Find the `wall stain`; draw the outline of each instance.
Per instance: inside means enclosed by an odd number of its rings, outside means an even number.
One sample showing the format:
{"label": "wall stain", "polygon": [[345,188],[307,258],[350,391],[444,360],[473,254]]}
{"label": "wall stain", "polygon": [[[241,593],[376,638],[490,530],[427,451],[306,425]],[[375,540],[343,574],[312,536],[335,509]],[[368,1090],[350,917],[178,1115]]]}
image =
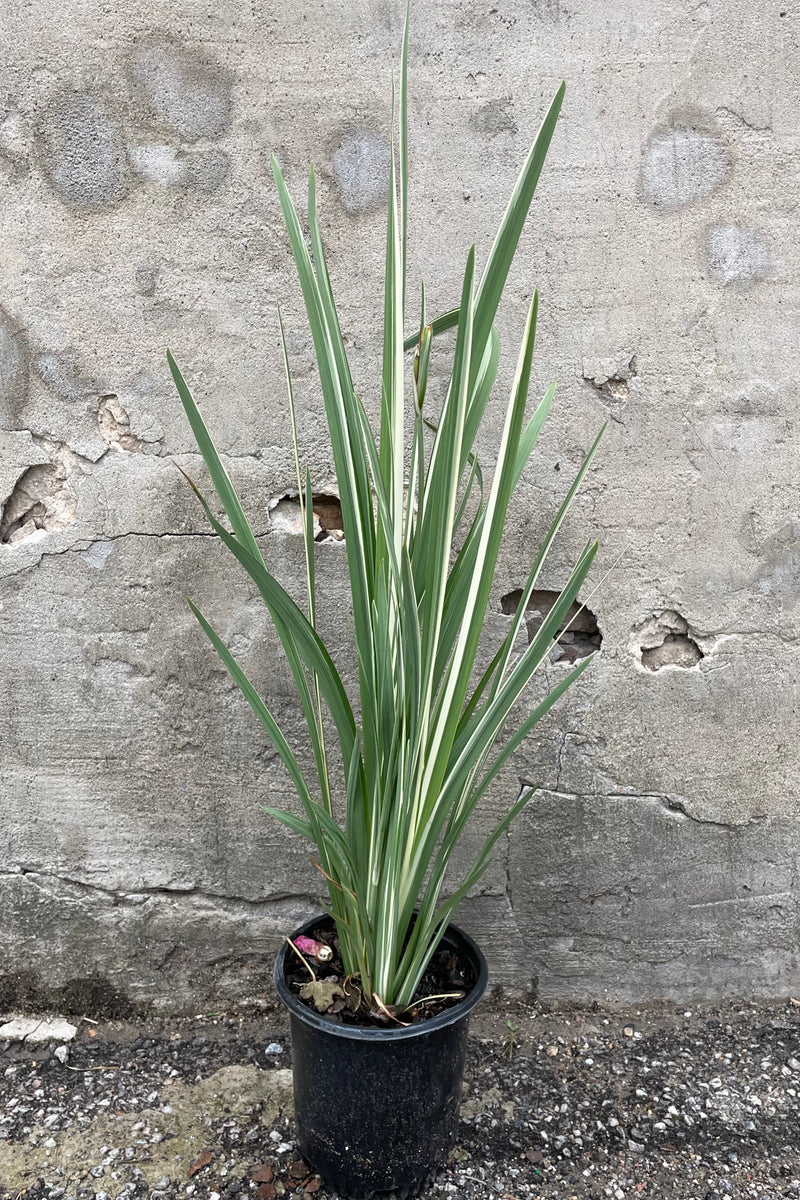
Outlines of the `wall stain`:
{"label": "wall stain", "polygon": [[63,92],[54,102],[39,131],[39,139],[44,169],[52,186],[66,204],[75,211],[94,212],[114,206],[125,196],[128,188],[128,169],[121,124],[111,104],[100,94],[87,91]]}
{"label": "wall stain", "polygon": [[230,125],[232,109],[232,74],[209,59],[169,41],[153,36],[143,41],[131,55],[128,71],[130,84],[136,101],[147,121],[175,133],[183,140],[191,142],[201,139],[215,139],[222,135]]}
{"label": "wall stain", "polygon": [[372,210],[382,205],[388,194],[391,158],[391,145],[384,135],[369,128],[348,133],[341,140],[332,157],[333,173],[343,208],[350,215]]}
{"label": "wall stain", "polygon": [[20,415],[28,396],[28,363],[29,357],[27,340],[22,330],[9,314],[0,307],[0,428],[12,429],[20,427],[23,423]]}
{"label": "wall stain", "polygon": [[706,250],[711,273],[717,281],[726,286],[731,285],[747,287],[769,276],[773,269],[773,260],[768,248],[756,233],[736,225],[720,225],[708,229],[706,239]]}
{"label": "wall stain", "polygon": [[645,198],[658,208],[669,210],[680,210],[715,192],[727,179],[733,167],[727,146],[721,136],[699,118],[691,121],[676,114],[674,123],[653,132],[644,151],[641,172],[642,188]]}
{"label": "wall stain", "polygon": [[518,129],[513,114],[513,102],[510,95],[489,100],[474,112],[469,119],[469,126],[474,132],[492,137],[505,133],[516,134]]}
{"label": "wall stain", "polygon": [[776,532],[762,542],[758,549],[762,564],[756,576],[755,585],[757,592],[763,595],[776,596],[781,602],[792,603],[800,593],[800,520],[790,520]]}
{"label": "wall stain", "polygon": [[230,161],[229,156],[217,147],[200,150],[188,150],[164,144],[136,144],[129,147],[128,153],[132,168],[140,178],[163,187],[192,187],[207,193],[215,192],[222,184],[230,172]]}
{"label": "wall stain", "polygon": [[80,402],[90,395],[106,391],[98,381],[90,377],[82,375],[79,369],[77,355],[73,349],[62,351],[45,351],[37,355],[34,360],[34,369],[37,376],[52,393],[62,400],[73,403]]}

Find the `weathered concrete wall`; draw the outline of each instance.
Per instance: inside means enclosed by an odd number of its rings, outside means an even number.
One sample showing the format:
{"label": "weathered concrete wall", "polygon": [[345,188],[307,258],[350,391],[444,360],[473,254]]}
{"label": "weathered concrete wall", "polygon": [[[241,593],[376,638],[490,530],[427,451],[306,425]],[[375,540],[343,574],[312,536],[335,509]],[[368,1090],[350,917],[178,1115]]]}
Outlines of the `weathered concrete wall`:
{"label": "weathered concrete wall", "polygon": [[[268,502],[292,486],[293,470],[274,307],[281,297],[297,379],[301,439],[320,487],[332,472],[309,342],[266,158],[275,149],[299,195],[309,161],[317,164],[332,270],[357,383],[375,406],[390,75],[403,17],[400,2],[147,0],[122,7],[68,0],[55,23],[45,4],[8,2],[0,22],[4,69],[0,99],[0,507],[0,655],[4,683],[0,719],[0,1006],[42,999],[81,1006],[88,994],[195,1009],[262,993],[279,938],[314,905],[320,882],[303,846],[261,816],[259,804],[289,795],[273,753],[185,607],[187,593],[216,621],[289,728],[300,728],[287,670],[255,592],[216,545],[171,458],[193,472],[202,470],[164,362],[168,343],[192,380],[279,578],[300,589],[300,544]],[[522,483],[497,581],[488,635],[507,628],[503,599],[521,585],[536,543],[601,421],[611,418],[604,445],[542,583],[557,588],[573,553],[595,529],[602,540],[592,608],[603,644],[593,667],[505,774],[488,807],[498,812],[528,779],[543,785],[461,918],[487,945],[496,983],[553,998],[614,1000],[784,994],[800,987],[797,666],[800,639],[797,415],[800,356],[797,345],[797,11],[730,0],[440,2],[414,5],[412,52],[412,259],[436,310],[452,305],[469,241],[484,258],[528,143],[562,75],[569,96],[499,323],[506,359],[493,410],[499,419],[532,284],[543,292],[534,388],[558,380],[559,405]],[[347,643],[342,546],[320,543],[318,573],[334,644]],[[483,453],[490,462],[497,421],[489,420]]]}

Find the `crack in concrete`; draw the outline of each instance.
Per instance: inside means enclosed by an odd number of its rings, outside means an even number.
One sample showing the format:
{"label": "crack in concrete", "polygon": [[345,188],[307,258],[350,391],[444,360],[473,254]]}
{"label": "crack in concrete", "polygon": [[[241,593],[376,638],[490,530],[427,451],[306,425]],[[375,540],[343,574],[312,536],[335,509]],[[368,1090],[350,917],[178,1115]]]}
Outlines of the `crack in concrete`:
{"label": "crack in concrete", "polygon": [[0,881],[23,878],[46,893],[46,888],[40,886],[39,881],[44,880],[67,884],[89,893],[98,893],[112,897],[117,902],[136,904],[143,900],[161,896],[165,897],[220,901],[252,908],[262,908],[266,905],[275,905],[284,902],[303,902],[314,908],[319,906],[318,898],[308,893],[275,892],[259,899],[239,895],[213,892],[194,886],[181,887],[164,885],[126,889],[117,889],[96,883],[92,883],[67,875],[27,868],[21,868],[15,871],[0,871]]}
{"label": "crack in concrete", "polygon": [[21,1045],[26,1045],[27,1039],[37,1032],[41,1027],[44,1022],[45,1018],[41,1018],[34,1027],[25,1034],[21,1040]]}
{"label": "crack in concrete", "polygon": [[[749,893],[743,896],[727,897],[716,900],[708,900],[689,903],[686,908],[695,909],[715,908],[725,906],[748,904],[758,901],[783,899],[788,901],[791,907],[795,907],[797,899],[794,893],[789,890],[776,893]],[[774,907],[783,907],[781,904]]]}
{"label": "crack in concrete", "polygon": [[715,116],[719,116],[728,117],[740,124],[752,132],[761,134],[774,132],[770,119],[763,124],[759,124],[729,106],[718,106],[715,111]]}
{"label": "crack in concrete", "polygon": [[[779,629],[752,628],[744,630],[707,634],[703,635],[704,641],[714,637],[720,641],[741,638],[757,638],[774,637],[780,641],[792,644],[800,641],[800,633],[796,634],[786,633]],[[718,647],[714,646],[709,653],[715,653]]]}
{"label": "crack in concrete", "polygon": [[563,759],[568,735],[566,731],[560,729],[561,743],[557,750],[557,763],[556,772],[555,791],[559,792],[563,767]]}
{"label": "crack in concrete", "polygon": [[510,829],[506,829],[504,839],[505,847],[503,856],[504,884],[503,895],[509,916],[520,940],[524,941],[522,930],[517,917],[512,884],[510,866],[511,843],[510,838]]}
{"label": "crack in concrete", "polygon": [[[37,432],[25,427],[6,429],[10,433],[29,433],[35,444],[40,442],[65,449],[77,459],[92,467],[104,460],[115,447],[110,444],[100,452],[96,460],[82,454],[62,439],[47,430]],[[173,459],[177,457],[188,457],[202,462],[202,455],[196,447],[169,450],[164,447],[164,437],[148,438],[140,433],[136,435],[144,448],[141,453],[150,454],[154,457]],[[261,462],[283,447],[271,446],[252,451],[240,453],[224,452],[220,454],[221,460]]]}
{"label": "crack in concrete", "polygon": [[[218,535],[212,531],[191,531],[183,532],[167,531],[162,533],[145,531],[129,531],[122,534],[104,535],[84,541],[59,549],[44,549],[38,559],[24,565],[13,571],[0,571],[0,579],[14,577],[37,568],[45,558],[55,557],[70,553],[81,554],[95,546],[110,542],[122,541],[127,538],[156,538],[160,539],[199,538],[217,539]],[[270,531],[253,531],[256,538],[270,536]],[[0,545],[0,565],[3,558],[3,549]]]}
{"label": "crack in concrete", "polygon": [[769,820],[769,814],[758,814],[741,821],[725,821],[704,817],[691,812],[682,798],[659,793],[644,793],[628,791],[577,793],[562,791],[556,788],[545,788],[549,794],[565,800],[576,800],[589,799],[647,801],[657,804],[673,817],[690,821],[697,824],[712,826],[732,831],[740,830]]}
{"label": "crack in concrete", "polygon": [[111,448],[109,445],[94,458],[84,454],[75,449],[66,442],[48,431],[36,432],[29,430],[33,443],[48,451],[65,451],[80,464],[93,467],[107,456]]}
{"label": "crack in concrete", "polygon": [[554,789],[548,789],[557,794],[566,794],[561,792],[561,782],[565,767],[565,758],[567,745],[570,739],[577,739],[580,743],[581,735],[579,731],[559,730],[558,732],[561,737],[561,744],[557,747],[556,756],[557,763],[556,770],[556,780]]}
{"label": "crack in concrete", "polygon": [[688,810],[684,801],[680,798],[657,794],[652,796],[642,794],[640,799],[651,799],[656,801],[667,811],[671,814],[677,813],[680,817],[685,818],[694,823],[718,827],[731,831],[744,828],[750,825],[764,821],[768,819],[766,814],[753,816],[744,821],[736,822],[728,822],[699,816]]}

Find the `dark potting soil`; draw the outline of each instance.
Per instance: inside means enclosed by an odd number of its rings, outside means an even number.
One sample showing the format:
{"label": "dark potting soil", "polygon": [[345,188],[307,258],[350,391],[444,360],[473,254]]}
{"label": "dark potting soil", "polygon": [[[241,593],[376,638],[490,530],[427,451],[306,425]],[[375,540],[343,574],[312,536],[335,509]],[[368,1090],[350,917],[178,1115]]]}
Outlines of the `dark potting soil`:
{"label": "dark potting soil", "polygon": [[307,936],[321,948],[319,955],[299,953],[296,944],[290,940],[286,956],[286,981],[301,1003],[332,1022],[368,1028],[397,1028],[421,1023],[458,1004],[468,995],[475,983],[474,969],[467,956],[450,947],[440,946],[429,963],[410,1004],[404,1008],[393,1005],[386,1006],[365,995],[358,976],[347,976],[342,961],[338,938],[334,931],[321,925]]}

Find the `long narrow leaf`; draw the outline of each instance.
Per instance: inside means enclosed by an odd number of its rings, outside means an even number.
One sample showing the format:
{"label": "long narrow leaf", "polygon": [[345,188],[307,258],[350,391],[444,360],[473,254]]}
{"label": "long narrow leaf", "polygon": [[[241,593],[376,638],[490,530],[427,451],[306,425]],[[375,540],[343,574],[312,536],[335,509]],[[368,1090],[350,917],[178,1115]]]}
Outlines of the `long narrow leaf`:
{"label": "long narrow leaf", "polygon": [[240,501],[188,386],[169,349],[167,359],[177,390],[210,476],[237,538],[257,560],[264,562]]}
{"label": "long narrow leaf", "polygon": [[[460,318],[460,309],[456,307],[430,322],[431,336],[436,337],[458,326]],[[422,330],[420,329],[404,339],[404,347],[406,351],[413,348],[418,344]]]}
{"label": "long narrow leaf", "polygon": [[520,174],[489,255],[477,293],[474,334],[476,354],[481,356],[491,329],[508,274],[541,173],[562,105],[566,87],[562,82],[546,115]]}
{"label": "long narrow leaf", "polygon": [[266,730],[291,778],[299,796],[306,801],[311,802],[311,794],[295,756],[280,728],[261,697],[226,645],[193,602],[188,600],[189,607],[211,642],[226,667],[259,720]]}
{"label": "long narrow leaf", "polygon": [[[500,347],[494,321],[564,96],[561,85],[525,162],[478,284],[474,246],[467,257],[459,306],[430,322],[423,289],[418,331],[404,337],[409,224],[408,45],[410,4],[407,0],[397,102],[394,97],[384,288],[384,337],[377,434],[354,387],[322,239],[314,172],[309,173],[307,238],[276,159],[271,166],[312,337],[342,512],[358,689],[353,704],[317,628],[313,495],[309,471],[302,471],[290,367],[279,313],[305,559],[308,617],[272,575],[190,391],[170,356],[170,369],[230,527],[197,492],[212,528],[257,586],[275,626],[299,695],[320,787],[310,788],[297,757],[264,701],[218,634],[194,607],[197,618],[275,746],[303,806],[302,816],[273,806],[269,814],[314,843],[346,971],[359,975],[366,999],[381,1006],[409,1002],[458,902],[482,875],[496,845],[529,798],[524,793],[496,820],[477,857],[454,886],[448,872],[457,845],[491,784],[536,725],[589,663],[576,665],[503,739],[505,723],[547,656],[582,587],[597,547],[589,543],[528,646],[514,658],[526,606],[547,554],[597,446],[592,447],[535,557],[512,623],[481,675],[480,643],[509,507],[552,402],[552,387],[527,421],[525,413],[535,336],[538,294],[534,292],[487,495],[476,449],[498,371]],[[437,339],[456,329],[452,366],[440,413],[433,413],[428,379],[439,378],[445,346]],[[411,445],[405,445],[405,352],[414,350]],[[335,813],[329,772],[328,741],[344,774],[343,815]]]}

